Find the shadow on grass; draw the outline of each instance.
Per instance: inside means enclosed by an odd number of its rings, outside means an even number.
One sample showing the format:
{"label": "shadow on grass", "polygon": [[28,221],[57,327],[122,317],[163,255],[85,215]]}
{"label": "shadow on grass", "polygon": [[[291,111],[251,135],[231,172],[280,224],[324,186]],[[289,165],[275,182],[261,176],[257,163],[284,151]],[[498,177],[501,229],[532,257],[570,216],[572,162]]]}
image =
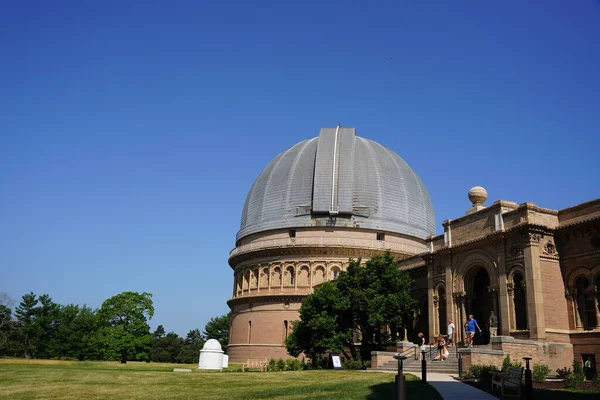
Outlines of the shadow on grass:
{"label": "shadow on grass", "polygon": [[[431,386],[427,384],[423,384],[420,380],[415,380],[413,381],[406,381],[407,400],[422,400],[426,399],[437,400],[442,400],[442,398],[436,390]],[[395,399],[395,382],[390,383],[384,383],[370,386],[371,393],[366,398],[366,400]]]}

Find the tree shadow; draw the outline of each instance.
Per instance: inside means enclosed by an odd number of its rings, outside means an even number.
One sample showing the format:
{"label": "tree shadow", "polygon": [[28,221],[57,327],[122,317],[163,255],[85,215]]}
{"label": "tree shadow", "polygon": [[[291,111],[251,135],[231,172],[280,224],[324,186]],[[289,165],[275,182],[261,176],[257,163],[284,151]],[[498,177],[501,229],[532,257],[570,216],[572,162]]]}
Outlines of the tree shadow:
{"label": "tree shadow", "polygon": [[[428,399],[435,400],[437,399],[442,400],[442,398],[436,390],[428,384],[424,384],[419,380],[405,382],[406,386],[407,400],[421,400]],[[383,383],[370,386],[371,393],[366,398],[366,400],[395,399],[395,385],[394,381],[389,383]]]}

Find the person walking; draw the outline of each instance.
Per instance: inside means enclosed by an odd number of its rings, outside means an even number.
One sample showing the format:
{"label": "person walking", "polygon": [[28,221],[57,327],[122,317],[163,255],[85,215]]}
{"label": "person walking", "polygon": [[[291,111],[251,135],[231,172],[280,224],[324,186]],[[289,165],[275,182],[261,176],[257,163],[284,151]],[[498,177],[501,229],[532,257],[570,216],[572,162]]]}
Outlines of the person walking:
{"label": "person walking", "polygon": [[490,336],[497,336],[498,320],[497,316],[495,315],[494,311],[491,311],[490,314],[489,320]]}
{"label": "person walking", "polygon": [[447,333],[448,335],[448,346],[453,346],[454,344],[454,335],[455,325],[452,320],[449,320],[448,323]]}
{"label": "person walking", "polygon": [[475,329],[477,329],[481,334],[481,330],[477,322],[474,318],[472,314],[470,315],[469,316],[469,320],[467,323],[467,341],[468,347],[473,347],[473,339],[475,335]]}

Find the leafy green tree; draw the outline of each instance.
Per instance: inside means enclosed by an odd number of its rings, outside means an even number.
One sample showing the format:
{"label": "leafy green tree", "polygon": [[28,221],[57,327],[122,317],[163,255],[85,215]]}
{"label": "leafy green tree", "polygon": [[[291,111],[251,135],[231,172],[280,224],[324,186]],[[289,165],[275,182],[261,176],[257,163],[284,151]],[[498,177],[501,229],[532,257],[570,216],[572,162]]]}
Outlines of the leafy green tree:
{"label": "leafy green tree", "polygon": [[0,293],[0,354],[4,354],[8,349],[9,345],[9,332],[12,326],[12,311],[11,307],[12,303],[9,296],[5,293]]}
{"label": "leafy green tree", "polygon": [[219,341],[225,352],[226,350],[229,338],[230,320],[229,313],[221,316],[211,318],[209,322],[206,325],[203,334],[207,339],[215,339]]}
{"label": "leafy green tree", "polygon": [[163,325],[158,325],[158,326],[154,333],[153,334],[153,339],[156,340],[161,338],[165,336],[166,333],[164,328]]}
{"label": "leafy green tree", "polygon": [[187,335],[183,345],[177,358],[177,362],[181,363],[192,364],[197,364],[199,361],[199,353],[203,346],[205,342],[205,338],[202,334],[198,328],[194,330],[190,330]]}
{"label": "leafy green tree", "polygon": [[149,360],[153,339],[147,322],[154,315],[154,308],[150,293],[124,292],[105,300],[97,314],[98,322],[100,327],[92,341],[102,358],[112,360],[119,360],[125,364],[128,359],[143,360]]}
{"label": "leafy green tree", "polygon": [[[410,295],[413,282],[408,273],[399,270],[391,255],[388,251],[384,256],[376,256],[362,265],[360,260],[351,260],[346,272],[342,272],[335,281],[327,282],[317,287],[315,291],[304,299],[300,311],[300,320],[293,324],[293,330],[286,342],[289,354],[297,355],[303,352],[314,360],[328,349],[341,352],[350,351],[352,358],[356,359],[369,360],[372,351],[383,349],[395,337],[396,327],[406,324],[410,319],[417,305],[416,300]],[[362,343],[357,347],[356,342]]]}
{"label": "leafy green tree", "polygon": [[61,358],[75,358],[79,360],[98,358],[90,344],[91,338],[95,335],[97,327],[97,322],[95,314],[93,310],[85,305],[81,307],[72,304],[65,306],[61,306],[60,309],[55,332],[51,342],[51,351],[52,357]]}
{"label": "leafy green tree", "polygon": [[50,355],[50,343],[57,325],[57,319],[59,312],[59,305],[53,302],[50,296],[45,294],[38,298],[32,292],[23,296],[20,305],[16,308],[15,315],[20,323],[23,343],[23,348],[26,358],[48,358]]}
{"label": "leafy green tree", "polygon": [[151,360],[157,362],[168,362],[173,363],[177,362],[178,355],[179,355],[184,344],[184,340],[175,333],[171,332],[161,337],[155,338],[151,352]]}

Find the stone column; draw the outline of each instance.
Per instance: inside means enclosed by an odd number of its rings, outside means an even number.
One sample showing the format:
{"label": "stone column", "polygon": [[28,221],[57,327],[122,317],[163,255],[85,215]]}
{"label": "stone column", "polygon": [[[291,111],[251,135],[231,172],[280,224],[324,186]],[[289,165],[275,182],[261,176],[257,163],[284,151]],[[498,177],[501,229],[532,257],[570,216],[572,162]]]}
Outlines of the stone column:
{"label": "stone column", "polygon": [[600,328],[600,312],[599,303],[600,291],[597,287],[593,292],[594,303],[596,319],[596,326],[595,324],[596,329]]}
{"label": "stone column", "polygon": [[505,335],[509,335],[511,330],[516,330],[516,315],[514,307],[514,285],[511,281],[511,283],[507,284],[507,292],[509,317],[508,331]]}
{"label": "stone column", "polygon": [[257,293],[260,294],[261,280],[262,269],[262,265],[258,263],[257,268]]}
{"label": "stone column", "polygon": [[434,300],[433,275],[433,263],[426,266],[427,270],[428,292],[428,313],[429,319],[428,317],[429,335],[429,343],[432,343],[434,335],[435,329],[435,320],[434,316],[436,315],[435,311]]}
{"label": "stone column", "polygon": [[294,293],[297,293],[298,275],[298,264],[296,261],[294,264]]}
{"label": "stone column", "polygon": [[311,290],[313,289],[313,285],[314,267],[314,263],[312,262],[310,262],[309,267],[309,286]]}
{"label": "stone column", "polygon": [[542,288],[541,270],[539,256],[539,243],[541,235],[537,233],[528,232],[525,247],[523,251],[526,287],[527,310],[529,334],[529,338],[533,340],[542,341],[546,341],[544,306]]}
{"label": "stone column", "polygon": [[[451,291],[453,287],[452,277],[451,260],[447,263],[446,268],[445,284],[446,288],[446,319],[456,321],[454,314],[454,297]],[[456,338],[456,328],[453,336]],[[448,324],[448,321],[444,321],[444,323]]]}
{"label": "stone column", "polygon": [[497,249],[498,280],[497,300],[498,304],[495,306],[497,307],[496,314],[499,320],[499,335],[508,336],[510,331],[510,310],[512,307],[508,293],[507,286],[508,282],[506,273],[505,250],[504,242]]}
{"label": "stone column", "polygon": [[430,319],[432,320],[433,326],[433,332],[430,332],[430,337],[432,334],[436,337],[438,336],[436,335],[440,332],[439,321],[439,308],[440,300],[436,294],[434,294],[433,297],[433,309],[434,313]]}
{"label": "stone column", "polygon": [[[565,296],[567,300],[568,304],[570,304],[572,313],[573,315],[572,319],[573,325],[575,329],[582,329],[582,324],[579,316],[578,309],[576,302],[577,297],[577,293],[576,289],[571,287],[565,286]],[[569,326],[570,329],[570,323]]]}
{"label": "stone column", "polygon": [[270,294],[271,290],[272,272],[272,266],[273,265],[269,264],[268,269],[268,291]]}

